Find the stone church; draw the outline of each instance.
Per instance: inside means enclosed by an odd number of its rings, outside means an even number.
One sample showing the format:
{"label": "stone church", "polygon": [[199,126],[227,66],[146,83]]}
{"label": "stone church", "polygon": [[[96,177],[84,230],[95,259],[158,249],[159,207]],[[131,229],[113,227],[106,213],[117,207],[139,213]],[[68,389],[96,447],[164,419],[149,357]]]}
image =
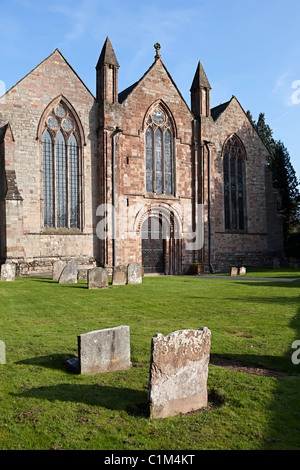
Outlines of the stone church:
{"label": "stone church", "polygon": [[119,92],[118,81],[119,64],[111,43],[107,37],[96,67],[96,98],[88,89],[57,48],[52,54],[8,91],[0,100],[0,262],[16,263],[19,276],[49,272],[55,259],[77,260],[81,267],[102,266],[111,269],[118,264],[141,263],[146,273],[185,274],[193,263],[201,263],[207,273],[235,266],[269,265],[273,257],[280,257],[283,251],[282,226],[271,176],[267,167],[268,153],[236,97],[214,108],[210,107],[211,86],[200,61],[191,80],[191,106],[187,104],[162,60],[159,43],[155,45],[155,55],[149,68],[141,78],[128,88]]}

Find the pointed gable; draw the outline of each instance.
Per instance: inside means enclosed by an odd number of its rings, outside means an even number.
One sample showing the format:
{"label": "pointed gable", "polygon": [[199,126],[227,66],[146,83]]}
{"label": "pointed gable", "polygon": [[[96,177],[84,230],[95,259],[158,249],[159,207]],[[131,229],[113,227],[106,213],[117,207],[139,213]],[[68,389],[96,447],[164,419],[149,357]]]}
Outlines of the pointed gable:
{"label": "pointed gable", "polygon": [[[184,104],[187,109],[189,113],[191,113],[190,109],[178,88],[172,77],[161,59],[159,58],[154,61],[154,62],[140,79],[132,85],[127,88],[119,93],[119,103],[123,103],[130,95],[140,87],[144,86],[145,80],[150,79],[153,85],[152,95],[154,93],[155,87],[155,82],[162,81],[169,81],[178,97]],[[164,96],[167,96],[167,89],[165,89],[164,95],[161,96],[161,99],[164,99]],[[155,78],[155,74],[156,76],[156,81]]]}
{"label": "pointed gable", "polygon": [[50,66],[50,70],[54,66],[50,63],[52,62],[56,63],[60,62],[68,67],[72,72],[78,79],[92,97],[93,95],[83,81],[75,71],[63,55],[57,47],[47,58],[46,58],[41,62],[33,69],[22,78],[14,85],[7,91],[3,97],[8,95],[19,85],[29,77],[33,75],[34,73],[38,72],[41,67],[46,66],[49,62]]}

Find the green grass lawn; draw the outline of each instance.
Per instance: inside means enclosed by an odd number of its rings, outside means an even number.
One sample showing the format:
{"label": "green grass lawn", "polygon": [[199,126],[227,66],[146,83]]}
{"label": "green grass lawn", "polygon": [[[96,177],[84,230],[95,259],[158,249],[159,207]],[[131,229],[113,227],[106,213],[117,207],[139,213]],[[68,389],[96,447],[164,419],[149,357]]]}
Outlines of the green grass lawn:
{"label": "green grass lawn", "polygon": [[[283,267],[278,270],[267,268],[247,268],[246,274],[242,277],[247,277],[268,278],[279,278],[296,279],[300,279],[300,270],[293,269],[288,267]],[[216,273],[217,275],[224,276],[230,276],[230,272],[225,273]]]}
{"label": "green grass lawn", "polygon": [[[171,450],[232,449],[300,449],[300,365],[294,365],[291,360],[293,341],[300,340],[300,311],[299,294],[300,282],[266,282],[185,277],[145,277],[142,285],[110,287],[102,291],[88,290],[86,282],[82,281],[75,285],[61,285],[46,278],[19,278],[13,283],[0,283],[0,339],[6,343],[6,365],[0,365],[0,450],[45,450],[56,449],[79,450]],[[211,362],[209,368],[208,387],[210,403],[206,410],[150,422],[146,411],[151,339],[155,333],[167,334],[173,331],[188,328],[197,329],[205,325],[212,331]],[[132,370],[127,371],[85,376],[72,373],[65,365],[67,359],[77,354],[77,335],[91,331],[122,325],[130,325]],[[286,372],[278,376],[257,376],[230,370],[214,364],[221,357],[253,366]]]}

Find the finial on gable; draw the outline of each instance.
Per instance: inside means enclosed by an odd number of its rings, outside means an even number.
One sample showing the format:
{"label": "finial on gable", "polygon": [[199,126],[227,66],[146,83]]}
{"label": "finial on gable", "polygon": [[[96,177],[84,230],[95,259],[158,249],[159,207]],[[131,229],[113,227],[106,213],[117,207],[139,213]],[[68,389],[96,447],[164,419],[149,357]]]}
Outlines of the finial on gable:
{"label": "finial on gable", "polygon": [[156,51],[155,60],[161,59],[160,58],[161,56],[159,50],[160,52],[161,46],[159,43],[156,43],[154,46],[154,47]]}

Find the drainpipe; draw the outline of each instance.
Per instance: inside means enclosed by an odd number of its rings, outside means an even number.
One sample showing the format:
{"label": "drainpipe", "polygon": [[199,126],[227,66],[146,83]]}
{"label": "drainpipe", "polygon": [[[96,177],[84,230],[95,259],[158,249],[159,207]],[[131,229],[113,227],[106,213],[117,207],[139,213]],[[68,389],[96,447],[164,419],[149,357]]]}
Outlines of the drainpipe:
{"label": "drainpipe", "polygon": [[214,270],[211,259],[211,241],[212,237],[211,230],[211,191],[210,182],[211,174],[210,176],[211,170],[211,153],[210,146],[208,146],[212,143],[208,141],[204,141],[204,145],[205,144],[208,151],[208,229],[209,249],[209,262],[210,268],[212,273],[214,273]]}
{"label": "drainpipe", "polygon": [[116,147],[115,143],[115,139],[118,133],[123,132],[122,130],[117,127],[115,131],[112,136],[112,204],[113,208],[112,217],[112,227],[113,249],[113,267],[117,266],[116,265],[116,224],[115,203],[115,147]]}

